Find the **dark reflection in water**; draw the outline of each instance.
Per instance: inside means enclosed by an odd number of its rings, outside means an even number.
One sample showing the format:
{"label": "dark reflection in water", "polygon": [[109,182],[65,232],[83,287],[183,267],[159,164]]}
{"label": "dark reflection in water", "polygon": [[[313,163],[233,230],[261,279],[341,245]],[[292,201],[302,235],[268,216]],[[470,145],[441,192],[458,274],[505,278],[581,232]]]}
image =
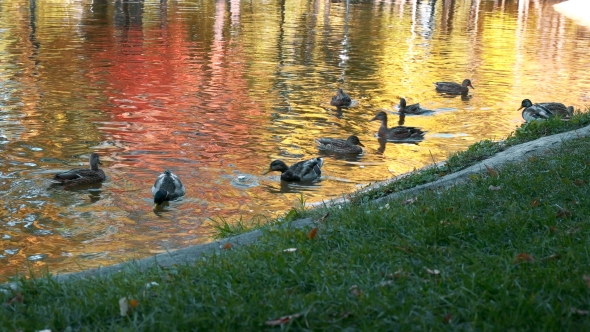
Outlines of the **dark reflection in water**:
{"label": "dark reflection in water", "polygon": [[[537,102],[560,101],[581,108],[589,103],[590,31],[555,12],[551,5],[559,1],[418,1],[406,0],[361,2],[320,0],[308,1],[126,1],[86,0],[71,2],[5,0],[0,3],[0,194],[0,275],[7,276],[49,264],[52,271],[75,271],[208,241],[213,227],[210,218],[247,219],[257,215],[278,216],[303,199],[309,203],[340,196],[368,184],[438,161],[478,140],[503,138],[523,121],[517,109],[525,97]],[[321,180],[309,185],[280,183],[278,175],[261,175],[272,159],[284,159],[287,164],[320,155],[313,140],[318,137],[344,138],[356,134],[366,147],[359,156],[326,155]],[[399,144],[377,140],[378,123],[369,121],[380,109],[388,113],[393,124],[400,96],[435,112],[427,116],[407,116],[405,125],[419,127],[428,133],[420,144]],[[87,155],[98,152],[108,179],[98,187],[69,189],[51,187],[50,179],[55,171],[87,165]],[[179,175],[187,188],[186,196],[155,212],[150,187],[165,168]],[[459,81],[469,77],[477,89],[462,97],[436,94],[433,81]],[[330,107],[330,99],[340,87],[355,100],[351,108]]]}

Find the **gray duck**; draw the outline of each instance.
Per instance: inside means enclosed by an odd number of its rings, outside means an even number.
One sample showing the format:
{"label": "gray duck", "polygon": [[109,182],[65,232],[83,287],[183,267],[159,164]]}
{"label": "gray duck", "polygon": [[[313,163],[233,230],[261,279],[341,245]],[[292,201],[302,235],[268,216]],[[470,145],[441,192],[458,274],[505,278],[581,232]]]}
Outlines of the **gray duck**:
{"label": "gray duck", "polygon": [[342,89],[338,89],[337,94],[337,95],[332,97],[330,104],[333,106],[340,107],[346,107],[351,105],[352,101],[349,95],[346,94]]}
{"label": "gray duck", "polygon": [[573,106],[566,107],[564,104],[556,102],[550,102],[533,104],[530,99],[524,99],[521,104],[521,107],[517,110],[523,109],[522,115],[525,120],[528,121],[527,118],[532,120],[548,118],[552,116],[557,116],[561,117],[568,118],[572,116],[574,112]]}
{"label": "gray duck", "polygon": [[151,189],[152,194],[154,197],[154,208],[160,207],[164,202],[170,201],[185,195],[185,188],[177,175],[166,169],[162,174],[159,175]]}
{"label": "gray duck", "polygon": [[435,88],[437,92],[449,94],[454,94],[458,95],[467,94],[469,87],[474,88],[470,80],[466,79],[460,84],[453,82],[435,82]]}
{"label": "gray duck", "polygon": [[387,114],[381,110],[371,121],[379,120],[381,121],[381,125],[378,132],[378,137],[393,142],[407,142],[414,143],[423,140],[425,132],[420,129],[421,128],[403,126],[404,118],[405,114],[401,113],[399,124],[398,126],[390,128],[387,127]]}
{"label": "gray duck", "polygon": [[322,158],[314,158],[307,160],[301,161],[294,164],[289,167],[283,161],[279,160],[272,161],[268,170],[262,174],[266,174],[272,171],[281,171],[281,180],[288,182],[310,182],[319,179],[321,175],[321,168],[324,162]]}
{"label": "gray duck", "polygon": [[320,151],[336,153],[341,154],[358,154],[363,152],[361,147],[365,147],[364,146],[356,135],[351,135],[345,140],[341,139],[329,138],[320,138],[315,140],[318,144],[318,148]]}
{"label": "gray duck", "polygon": [[103,170],[98,167],[99,164],[102,165],[100,161],[98,153],[91,153],[89,159],[90,169],[79,168],[75,168],[68,171],[59,173],[54,176],[53,181],[56,183],[62,184],[67,187],[88,184],[100,183],[106,179],[106,176]]}

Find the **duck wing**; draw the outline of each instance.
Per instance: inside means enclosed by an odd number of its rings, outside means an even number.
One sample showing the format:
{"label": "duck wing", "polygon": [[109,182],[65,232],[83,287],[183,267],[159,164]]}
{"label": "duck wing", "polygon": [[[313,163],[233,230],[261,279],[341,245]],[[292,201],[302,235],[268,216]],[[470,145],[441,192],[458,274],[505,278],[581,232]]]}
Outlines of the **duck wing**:
{"label": "duck wing", "polygon": [[540,103],[535,105],[537,105],[544,108],[548,110],[555,115],[563,117],[567,117],[573,115],[573,107],[566,107],[563,103],[553,102],[549,102],[545,103]]}
{"label": "duck wing", "polygon": [[288,182],[295,182],[312,181],[318,179],[321,175],[321,168],[323,164],[323,158],[315,158],[313,159],[307,160],[296,163],[291,166],[288,170],[281,174],[281,179]]}
{"label": "duck wing", "polygon": [[185,195],[185,189],[180,180],[176,175],[169,171],[165,171],[164,173],[159,175],[151,189],[152,195],[155,195],[156,192],[160,190],[164,190],[170,193],[170,199],[173,199]]}
{"label": "duck wing", "polygon": [[398,126],[390,128],[387,132],[386,135],[387,140],[394,141],[398,141],[402,142],[405,141],[414,142],[422,140],[424,138],[425,132],[419,128],[415,127]]}

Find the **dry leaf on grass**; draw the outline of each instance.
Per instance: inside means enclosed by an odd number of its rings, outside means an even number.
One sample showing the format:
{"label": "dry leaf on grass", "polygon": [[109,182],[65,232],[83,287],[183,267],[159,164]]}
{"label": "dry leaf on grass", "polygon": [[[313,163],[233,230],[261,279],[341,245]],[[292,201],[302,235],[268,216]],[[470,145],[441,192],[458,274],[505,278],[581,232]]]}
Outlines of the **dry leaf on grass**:
{"label": "dry leaf on grass", "polygon": [[586,282],[588,288],[590,288],[590,277],[586,275],[584,275],[583,278]]}
{"label": "dry leaf on grass", "polygon": [[566,209],[560,209],[557,213],[556,217],[557,216],[559,218],[566,218],[571,216],[571,212]]}
{"label": "dry leaf on grass", "polygon": [[523,262],[534,262],[534,260],[533,256],[527,253],[521,253],[517,255],[513,262],[515,264]]}
{"label": "dry leaf on grass", "polygon": [[498,172],[492,168],[484,164],[489,175],[493,177],[497,177],[498,176]]}
{"label": "dry leaf on grass", "polygon": [[545,257],[540,260],[544,261],[554,261],[560,258],[560,255],[558,254],[552,254],[552,255]]}
{"label": "dry leaf on grass", "polygon": [[451,314],[446,314],[443,318],[443,323],[447,324],[450,323],[451,323],[452,319],[452,318]]}
{"label": "dry leaf on grass", "polygon": [[129,305],[132,309],[135,308],[139,305],[139,301],[135,299],[131,299],[128,301]]}
{"label": "dry leaf on grass", "polygon": [[538,207],[539,203],[539,199],[536,199],[536,198],[532,200],[530,204],[533,207]]}
{"label": "dry leaf on grass", "polygon": [[279,318],[266,321],[265,324],[268,326],[275,326],[284,324],[288,323],[293,320],[301,316],[301,314],[297,313],[295,314],[290,315],[279,317]]}
{"label": "dry leaf on grass", "polygon": [[222,246],[222,249],[227,250],[231,248],[232,246],[232,244],[228,242],[226,243]]}
{"label": "dry leaf on grass", "polygon": [[13,297],[5,302],[8,304],[12,304],[16,302],[21,303],[23,302],[23,295],[19,292],[15,292]]}
{"label": "dry leaf on grass", "polygon": [[330,212],[329,212],[325,214],[325,215],[316,221],[319,223],[320,223],[324,222],[326,218],[330,215]]}
{"label": "dry leaf on grass", "polygon": [[352,295],[357,296],[362,296],[362,292],[358,287],[357,285],[352,285],[349,289]]}
{"label": "dry leaf on grass", "polygon": [[402,205],[406,205],[415,203],[418,199],[418,197],[413,197],[415,198],[410,198],[405,200],[401,202]]}
{"label": "dry leaf on grass", "polygon": [[428,268],[426,268],[426,270],[429,274],[434,275],[439,275],[440,273],[440,271],[436,269],[432,270]]}
{"label": "dry leaf on grass", "polygon": [[590,312],[586,310],[582,310],[575,308],[571,308],[571,312],[574,314],[581,315],[588,315],[589,313]]}
{"label": "dry leaf on grass", "polygon": [[487,188],[492,191],[497,191],[502,189],[501,186],[495,186],[491,185]]}
{"label": "dry leaf on grass", "polygon": [[127,298],[128,297],[123,297],[119,299],[119,303],[120,315],[123,317],[127,316],[128,313],[130,308],[129,307],[129,302]]}
{"label": "dry leaf on grass", "polygon": [[308,238],[312,240],[316,237],[318,229],[316,228],[318,227],[311,229],[309,233],[307,235]]}

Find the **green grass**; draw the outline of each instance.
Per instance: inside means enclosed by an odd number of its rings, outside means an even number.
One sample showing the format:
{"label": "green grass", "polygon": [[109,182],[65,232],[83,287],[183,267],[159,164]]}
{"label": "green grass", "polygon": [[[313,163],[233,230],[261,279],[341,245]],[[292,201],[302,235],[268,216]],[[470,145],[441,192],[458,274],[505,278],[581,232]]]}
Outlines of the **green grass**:
{"label": "green grass", "polygon": [[[16,292],[0,295],[0,330],[111,331],[262,330],[267,329],[300,330],[361,330],[365,331],[420,330],[562,330],[583,331],[590,328],[589,287],[583,276],[590,275],[590,258],[587,248],[590,238],[590,138],[569,141],[551,154],[531,158],[527,161],[498,168],[499,176],[475,175],[467,182],[439,192],[425,190],[412,204],[403,204],[408,197],[387,201],[351,204],[329,209],[330,216],[319,225],[316,238],[308,238],[309,229],[283,229],[263,228],[265,235],[254,245],[220,252],[194,264],[137,271],[132,269],[104,278],[59,283],[49,278],[18,281],[22,302],[14,300]],[[120,317],[118,301],[122,296],[137,300],[139,305],[125,317]],[[265,321],[292,314],[302,315],[279,327],[266,327]],[[293,252],[283,252],[288,248],[298,248]]]}

